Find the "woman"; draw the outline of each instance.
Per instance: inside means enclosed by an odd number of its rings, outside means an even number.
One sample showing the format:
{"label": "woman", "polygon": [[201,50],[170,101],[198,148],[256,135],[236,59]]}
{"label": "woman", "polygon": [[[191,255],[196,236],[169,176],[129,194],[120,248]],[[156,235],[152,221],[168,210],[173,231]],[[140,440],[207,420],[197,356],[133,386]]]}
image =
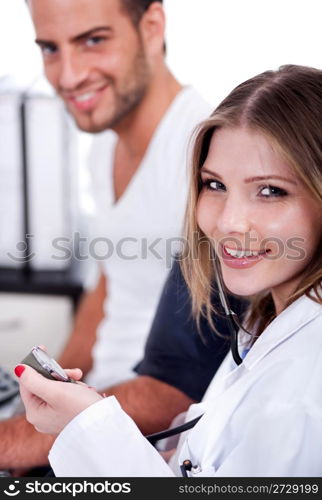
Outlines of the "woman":
{"label": "woman", "polygon": [[[87,476],[169,476],[185,474],[192,476],[322,476],[322,294],[321,290],[322,190],[322,70],[286,65],[275,72],[265,72],[240,85],[222,102],[210,118],[199,127],[195,142],[192,180],[186,220],[187,246],[182,266],[191,291],[196,316],[206,314],[211,322],[211,285],[221,272],[226,290],[250,299],[250,309],[239,334],[239,354],[228,355],[213,380],[203,402],[190,408],[187,419],[204,414],[195,427],[181,438],[177,451],[168,465],[140,433],[133,422],[122,410],[114,398],[103,398],[85,386],[48,381],[28,367],[18,367],[17,373],[21,376],[21,391],[29,419],[39,431],[59,434],[49,457],[56,475]],[[70,371],[75,378],[81,377],[77,371]]]}

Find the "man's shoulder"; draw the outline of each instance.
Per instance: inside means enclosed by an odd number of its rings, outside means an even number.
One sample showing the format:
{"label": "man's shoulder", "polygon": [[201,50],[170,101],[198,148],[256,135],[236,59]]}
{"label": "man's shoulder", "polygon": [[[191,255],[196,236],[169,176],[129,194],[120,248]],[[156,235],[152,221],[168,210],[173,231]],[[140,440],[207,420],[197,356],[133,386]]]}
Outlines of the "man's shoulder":
{"label": "man's shoulder", "polygon": [[[164,154],[174,157],[187,152],[191,137],[197,125],[209,116],[211,112],[211,106],[193,87],[187,86],[182,89],[177,95],[171,104],[160,123],[154,135],[153,142],[154,147],[160,146]],[[166,143],[166,149],[164,146]]]}
{"label": "man's shoulder", "polygon": [[[185,86],[180,92],[175,99],[173,108],[184,117],[190,118],[190,120],[195,120],[200,121],[208,117],[212,111],[212,107],[198,91],[194,87],[190,86]],[[189,124],[189,121],[186,123]]]}

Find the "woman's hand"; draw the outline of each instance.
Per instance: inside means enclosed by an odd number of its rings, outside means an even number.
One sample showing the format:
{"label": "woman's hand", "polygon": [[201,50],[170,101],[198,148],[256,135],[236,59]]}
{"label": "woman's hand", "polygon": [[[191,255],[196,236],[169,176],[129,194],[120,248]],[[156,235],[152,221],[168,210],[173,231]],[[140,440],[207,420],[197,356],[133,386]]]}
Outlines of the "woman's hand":
{"label": "woman's hand", "polygon": [[[26,418],[34,426],[37,431],[55,435],[59,434],[66,425],[77,415],[89,406],[103,398],[94,390],[81,382],[73,383],[62,382],[49,380],[41,375],[32,368],[25,365],[21,365],[14,370],[20,377],[20,393],[26,409]],[[65,370],[68,375],[72,378],[78,381],[82,376],[82,372],[78,369]]]}

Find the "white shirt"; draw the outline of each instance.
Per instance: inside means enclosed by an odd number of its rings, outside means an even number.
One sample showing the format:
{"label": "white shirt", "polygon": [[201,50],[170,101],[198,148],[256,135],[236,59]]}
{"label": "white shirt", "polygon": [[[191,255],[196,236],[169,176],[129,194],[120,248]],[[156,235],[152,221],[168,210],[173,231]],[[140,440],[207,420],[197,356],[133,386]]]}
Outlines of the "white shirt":
{"label": "white shirt", "polygon": [[197,467],[195,476],[259,477],[264,476],[279,477],[322,476],[322,306],[303,295],[284,311],[269,325],[252,347],[241,365],[236,366],[229,353],[214,378],[205,401],[190,408],[188,418],[205,413],[200,422],[186,435],[169,467],[139,432],[131,419],[122,410],[114,397],[107,398],[88,408],[67,425],[55,442],[49,456],[50,462],[57,476],[167,476],[180,475],[179,465],[187,458]]}
{"label": "white shirt", "polygon": [[118,137],[112,132],[105,132],[95,139],[94,154],[91,159],[94,192],[97,209],[97,215],[92,237],[105,240],[94,245],[95,253],[108,256],[100,263],[107,280],[107,295],[104,306],[105,316],[97,331],[97,341],[93,351],[94,362],[92,371],[87,378],[87,382],[99,390],[132,377],[134,366],[142,359],[145,343],[155,312],[175,251],[179,248],[188,187],[188,145],[192,131],[199,122],[210,114],[210,107],[192,87],[186,87],[174,99],[153,135],[142,162],[121,198],[115,204],[113,177],[114,151]]}

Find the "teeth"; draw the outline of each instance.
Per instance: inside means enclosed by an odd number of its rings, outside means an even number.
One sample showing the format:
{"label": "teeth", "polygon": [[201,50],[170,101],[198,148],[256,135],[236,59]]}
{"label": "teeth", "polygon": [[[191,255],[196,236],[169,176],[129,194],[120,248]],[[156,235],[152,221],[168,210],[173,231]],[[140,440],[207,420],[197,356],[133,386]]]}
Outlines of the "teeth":
{"label": "teeth", "polygon": [[225,247],[225,251],[231,256],[235,258],[241,258],[254,256],[258,256],[260,253],[261,252],[255,251],[251,251],[237,250],[237,249],[235,250]]}
{"label": "teeth", "polygon": [[90,92],[85,94],[84,94],[75,98],[76,101],[79,102],[84,102],[94,97],[95,96],[95,92]]}
{"label": "teeth", "polygon": [[242,256],[242,252],[237,250],[229,249],[225,247],[226,252],[230,255],[237,258],[241,258],[239,257]]}

